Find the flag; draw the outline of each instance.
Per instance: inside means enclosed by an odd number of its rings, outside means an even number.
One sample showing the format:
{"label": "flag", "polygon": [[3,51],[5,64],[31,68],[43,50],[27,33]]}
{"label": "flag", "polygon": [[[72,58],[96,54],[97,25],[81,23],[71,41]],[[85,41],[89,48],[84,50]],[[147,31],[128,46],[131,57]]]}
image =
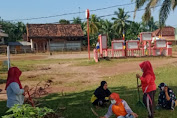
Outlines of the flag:
{"label": "flag", "polygon": [[125,40],[125,34],[123,30],[123,40]]}

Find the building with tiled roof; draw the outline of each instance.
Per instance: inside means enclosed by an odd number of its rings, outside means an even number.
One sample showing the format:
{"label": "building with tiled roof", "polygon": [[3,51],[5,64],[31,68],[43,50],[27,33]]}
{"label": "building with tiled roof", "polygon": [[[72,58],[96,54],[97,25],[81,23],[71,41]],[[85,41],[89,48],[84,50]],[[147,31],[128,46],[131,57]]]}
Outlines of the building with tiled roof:
{"label": "building with tiled roof", "polygon": [[161,39],[165,39],[169,41],[174,41],[175,39],[175,28],[170,26],[166,26],[168,27],[163,27],[160,31],[160,29],[155,30],[153,33],[153,37],[160,37]]}
{"label": "building with tiled roof", "polygon": [[80,50],[81,48],[83,38],[84,40],[84,35],[80,24],[68,24],[66,25],[62,24],[27,24],[27,35],[26,33],[27,41],[31,41],[32,46],[31,46],[34,50],[42,52],[51,51],[55,51],[67,49],[65,50]]}

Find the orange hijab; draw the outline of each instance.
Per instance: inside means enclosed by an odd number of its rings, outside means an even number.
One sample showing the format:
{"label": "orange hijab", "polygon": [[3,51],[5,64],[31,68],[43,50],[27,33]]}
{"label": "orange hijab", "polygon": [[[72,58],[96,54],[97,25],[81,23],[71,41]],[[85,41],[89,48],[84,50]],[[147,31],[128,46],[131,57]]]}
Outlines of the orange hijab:
{"label": "orange hijab", "polygon": [[113,93],[109,96],[113,99],[116,100],[116,105],[118,105],[121,101],[122,103],[122,99],[120,99],[120,97],[118,93]]}

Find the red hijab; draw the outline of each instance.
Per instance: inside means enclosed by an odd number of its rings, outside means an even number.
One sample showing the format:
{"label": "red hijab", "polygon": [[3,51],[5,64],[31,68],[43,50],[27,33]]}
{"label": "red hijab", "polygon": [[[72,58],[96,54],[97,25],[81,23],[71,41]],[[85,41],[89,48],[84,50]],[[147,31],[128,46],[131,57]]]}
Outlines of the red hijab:
{"label": "red hijab", "polygon": [[121,99],[120,98],[120,97],[118,93],[113,93],[109,96],[113,99],[116,100],[116,104],[118,104],[123,100]]}
{"label": "red hijab", "polygon": [[19,83],[18,84],[21,90],[22,88],[22,86],[20,81],[19,78],[22,72],[16,67],[11,67],[8,72],[8,75],[5,89],[6,90],[9,85],[13,82]]}
{"label": "red hijab", "polygon": [[154,80],[155,78],[155,74],[154,74],[152,66],[150,62],[149,61],[145,61],[140,64],[139,65],[142,70],[143,68],[143,73],[142,77],[144,77],[148,74],[151,74],[149,75],[153,76]]}

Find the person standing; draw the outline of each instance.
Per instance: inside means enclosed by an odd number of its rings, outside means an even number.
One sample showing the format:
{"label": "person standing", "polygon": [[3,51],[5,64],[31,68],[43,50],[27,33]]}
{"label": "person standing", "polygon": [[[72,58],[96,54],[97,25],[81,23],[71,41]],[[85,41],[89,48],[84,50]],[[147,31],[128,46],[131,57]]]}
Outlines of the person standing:
{"label": "person standing", "polygon": [[144,94],[143,95],[143,102],[145,105],[148,111],[148,117],[150,118],[154,118],[154,106],[155,108],[154,98],[156,91],[156,87],[155,80],[156,78],[154,73],[153,70],[151,63],[149,61],[145,61],[140,64],[139,65],[143,73],[143,74],[141,77],[139,74],[135,74],[137,75],[135,76],[141,80],[141,85],[137,87],[142,87],[142,90]]}

